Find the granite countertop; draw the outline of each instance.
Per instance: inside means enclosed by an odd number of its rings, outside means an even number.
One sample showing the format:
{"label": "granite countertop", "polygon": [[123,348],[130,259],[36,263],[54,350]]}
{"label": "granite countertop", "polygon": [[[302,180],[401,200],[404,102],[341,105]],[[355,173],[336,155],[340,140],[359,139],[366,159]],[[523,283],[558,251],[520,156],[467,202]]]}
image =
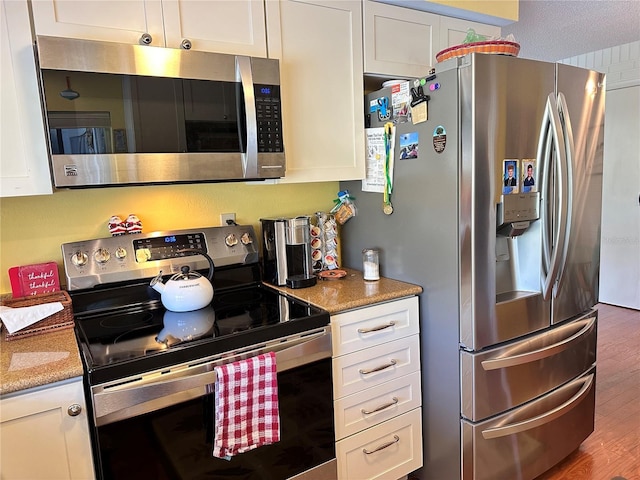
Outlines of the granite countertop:
{"label": "granite countertop", "polygon": [[[4,327],[0,334],[0,396],[15,392],[56,382],[83,375],[83,368],[73,328],[54,331],[19,339],[6,340]],[[351,269],[343,269],[348,273],[343,279],[319,280],[315,286],[299,289],[271,286],[280,291],[326,310],[331,314],[419,294],[423,291],[420,286],[382,277],[375,282],[364,281],[362,272]]]}
{"label": "granite countertop", "polygon": [[315,286],[296,289],[271,285],[275,289],[324,309],[333,314],[344,311],[363,307],[377,303],[384,302],[404,297],[418,295],[424,290],[420,286],[392,279],[382,277],[377,281],[364,281],[362,272],[357,270],[344,268],[347,273],[345,277],[339,279],[319,280]]}
{"label": "granite countertop", "polygon": [[83,375],[83,368],[73,328],[69,328],[18,339],[5,340],[6,329],[4,327],[0,333],[0,396],[15,392],[56,382]]}

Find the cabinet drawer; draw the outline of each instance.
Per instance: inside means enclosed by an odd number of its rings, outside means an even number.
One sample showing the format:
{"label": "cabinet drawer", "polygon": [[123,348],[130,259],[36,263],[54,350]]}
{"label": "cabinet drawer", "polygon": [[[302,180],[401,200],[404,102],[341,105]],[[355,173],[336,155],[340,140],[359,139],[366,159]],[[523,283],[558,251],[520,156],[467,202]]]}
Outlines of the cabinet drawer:
{"label": "cabinet drawer", "polygon": [[356,352],[333,359],[333,371],[334,399],[340,398],[420,370],[419,336],[415,335],[364,350]]}
{"label": "cabinet drawer", "polygon": [[348,480],[397,479],[421,467],[423,462],[422,453],[422,409],[419,407],[407,413],[387,421],[336,443],[336,454],[338,465],[338,480]]}
{"label": "cabinet drawer", "polygon": [[418,333],[419,329],[418,297],[412,297],[334,315],[331,319],[332,326],[333,352],[334,357],[354,352],[359,350]]}
{"label": "cabinet drawer", "polygon": [[334,403],[336,439],[341,439],[365,429],[373,426],[421,406],[421,386],[420,370],[413,373],[351,395],[338,399]]}

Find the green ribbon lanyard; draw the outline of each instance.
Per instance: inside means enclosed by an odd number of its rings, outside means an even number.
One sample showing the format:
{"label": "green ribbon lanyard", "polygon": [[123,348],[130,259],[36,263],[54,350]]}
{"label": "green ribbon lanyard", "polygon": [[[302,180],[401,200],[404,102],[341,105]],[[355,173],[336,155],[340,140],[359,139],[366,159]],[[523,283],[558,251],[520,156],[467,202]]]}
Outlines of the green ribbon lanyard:
{"label": "green ribbon lanyard", "polygon": [[389,122],[384,125],[384,136],[385,158],[384,169],[385,183],[383,199],[383,212],[389,216],[393,211],[393,207],[391,201],[391,196],[393,187],[392,184],[390,172],[391,152],[392,132],[393,124]]}

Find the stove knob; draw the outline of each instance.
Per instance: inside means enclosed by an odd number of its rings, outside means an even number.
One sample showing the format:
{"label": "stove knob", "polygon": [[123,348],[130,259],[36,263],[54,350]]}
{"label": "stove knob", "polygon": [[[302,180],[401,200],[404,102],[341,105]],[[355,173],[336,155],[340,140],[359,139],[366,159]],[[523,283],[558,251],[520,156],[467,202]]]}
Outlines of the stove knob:
{"label": "stove knob", "polygon": [[237,245],[238,241],[236,236],[233,233],[226,236],[225,241],[226,245],[230,247]]}
{"label": "stove knob", "polygon": [[104,264],[109,261],[110,257],[111,256],[109,251],[103,248],[99,248],[94,254],[94,258],[96,262],[100,264]]}
{"label": "stove knob", "polygon": [[120,259],[124,259],[127,255],[127,253],[126,249],[122,247],[118,247],[115,252],[115,254],[116,258]]}
{"label": "stove knob", "polygon": [[251,235],[247,232],[245,232],[241,237],[241,243],[244,245],[248,245],[252,244],[253,241]]}
{"label": "stove knob", "polygon": [[87,264],[88,258],[88,257],[84,252],[78,251],[71,256],[71,259],[72,263],[77,267],[81,267]]}

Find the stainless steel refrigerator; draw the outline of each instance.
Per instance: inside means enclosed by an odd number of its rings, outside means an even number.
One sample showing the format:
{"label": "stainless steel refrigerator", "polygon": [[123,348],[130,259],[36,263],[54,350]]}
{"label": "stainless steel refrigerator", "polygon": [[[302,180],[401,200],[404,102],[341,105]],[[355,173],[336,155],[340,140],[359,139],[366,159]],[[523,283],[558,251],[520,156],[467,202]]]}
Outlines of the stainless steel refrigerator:
{"label": "stainless steel refrigerator", "polygon": [[[358,213],[341,228],[342,264],[362,270],[362,249],[379,248],[381,275],[419,284],[425,289],[420,298],[424,466],[417,474],[422,479],[526,480],[535,478],[578,448],[594,429],[597,313],[601,198],[604,102],[604,75],[584,69],[505,56],[475,54],[445,62],[421,79],[376,91],[367,96],[368,180],[340,183],[354,199]],[[390,156],[391,191],[386,203],[379,186],[387,154],[374,153],[385,124],[394,125]]]}

